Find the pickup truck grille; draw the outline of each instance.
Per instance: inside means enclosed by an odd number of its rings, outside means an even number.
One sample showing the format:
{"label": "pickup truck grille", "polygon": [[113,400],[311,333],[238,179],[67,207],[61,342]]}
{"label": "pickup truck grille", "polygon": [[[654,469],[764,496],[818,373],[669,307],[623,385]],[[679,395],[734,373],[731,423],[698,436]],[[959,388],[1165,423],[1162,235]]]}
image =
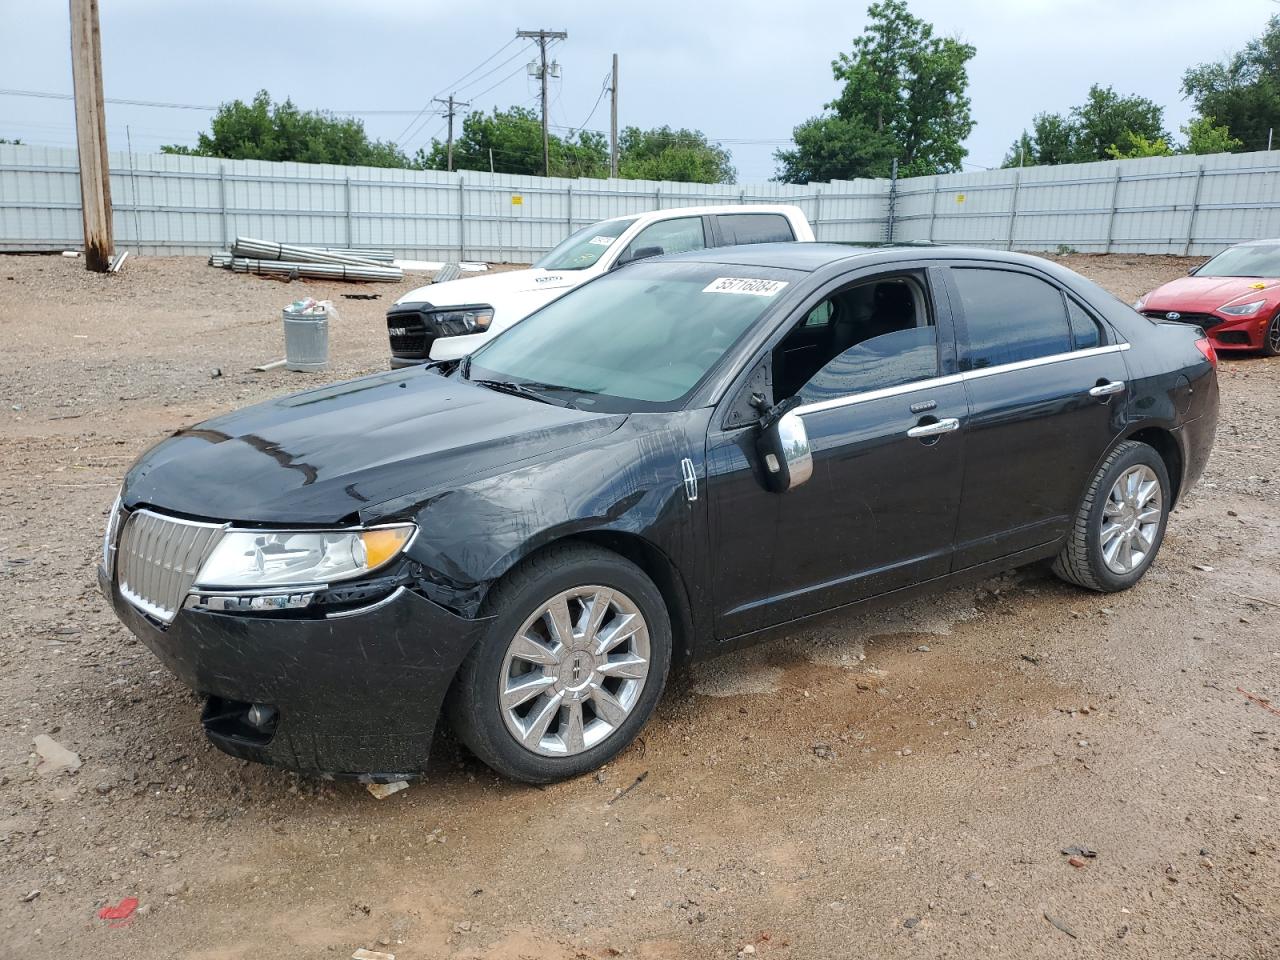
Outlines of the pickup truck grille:
{"label": "pickup truck grille", "polygon": [[392,355],[400,358],[427,359],[435,337],[429,334],[424,318],[418,310],[400,312],[390,312],[387,316],[388,333]]}
{"label": "pickup truck grille", "polygon": [[220,532],[224,525],[177,519],[142,509],[129,514],[120,533],[116,557],[116,576],[121,595],[130,603],[146,614],[167,625],[174,619]]}

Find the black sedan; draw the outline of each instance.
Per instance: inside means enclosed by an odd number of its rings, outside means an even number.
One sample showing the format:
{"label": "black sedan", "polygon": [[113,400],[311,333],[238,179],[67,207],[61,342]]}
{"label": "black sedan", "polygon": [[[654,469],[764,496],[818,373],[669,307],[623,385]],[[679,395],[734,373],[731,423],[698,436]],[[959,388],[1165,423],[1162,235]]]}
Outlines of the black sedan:
{"label": "black sedan", "polygon": [[118,615],[205,702],[203,723],[212,742],[233,755],[316,773],[384,781],[422,773],[442,713],[468,748],[496,770],[520,781],[547,782],[593,769],[629,744],[654,709],[673,663],[721,652],[816,615],[1048,559],[1063,579],[1100,592],[1132,587],[1156,558],[1171,508],[1200,475],[1212,446],[1218,407],[1215,352],[1198,328],[1150,321],[1076,274],[1035,257],[951,248],[862,250],[818,243],[716,249],[625,266],[553,302],[463,361],[393,371],[307,391],[219,417],[160,442],[130,469],[108,525],[100,577]]}

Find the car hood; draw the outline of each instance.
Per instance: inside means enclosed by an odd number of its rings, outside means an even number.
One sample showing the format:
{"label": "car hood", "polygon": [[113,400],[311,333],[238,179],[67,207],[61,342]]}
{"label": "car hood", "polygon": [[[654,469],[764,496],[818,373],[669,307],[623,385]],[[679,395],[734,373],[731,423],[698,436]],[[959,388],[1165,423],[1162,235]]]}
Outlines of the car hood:
{"label": "car hood", "polygon": [[595,275],[589,271],[551,271],[539,268],[499,272],[423,286],[408,292],[398,300],[396,304],[429,304],[433,306],[448,306],[486,304],[499,308],[501,299],[545,291],[561,291],[578,285]]}
{"label": "car hood", "polygon": [[1237,300],[1248,303],[1248,298],[1268,298],[1277,294],[1280,280],[1272,278],[1228,277],[1206,277],[1190,276],[1177,279],[1160,287],[1148,294],[1143,305],[1143,311],[1174,311],[1208,313]]}
{"label": "car hood", "polygon": [[269,401],[179,431],[141,456],[125,477],[124,506],[146,505],[196,517],[227,521],[304,524],[337,523],[385,501],[435,489],[603,436],[618,428],[626,416],[584,412],[500,393],[420,367],[369,376]]}

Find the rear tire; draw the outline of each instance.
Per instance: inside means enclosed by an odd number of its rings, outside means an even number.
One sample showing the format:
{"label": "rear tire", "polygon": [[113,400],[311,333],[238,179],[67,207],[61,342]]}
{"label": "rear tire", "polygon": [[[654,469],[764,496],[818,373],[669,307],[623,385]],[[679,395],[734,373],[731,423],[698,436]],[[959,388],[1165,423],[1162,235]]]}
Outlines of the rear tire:
{"label": "rear tire", "polygon": [[1058,577],[1077,586],[1101,592],[1114,592],[1127,589],[1138,582],[1152,563],[1162,543],[1168,516],[1171,488],[1166,466],[1157,451],[1142,442],[1124,441],[1116,447],[1099,468],[1089,486],[1067,541],[1051,568]]}
{"label": "rear tire", "polygon": [[462,742],[489,767],[508,778],[529,783],[546,783],[582,775],[607,762],[628,746],[651,715],[664,689],[671,660],[671,622],[660,591],[640,569],[617,554],[592,546],[569,544],[546,549],[517,566],[492,588],[481,615],[494,618],[486,636],[463,662],[448,703],[449,720]]}

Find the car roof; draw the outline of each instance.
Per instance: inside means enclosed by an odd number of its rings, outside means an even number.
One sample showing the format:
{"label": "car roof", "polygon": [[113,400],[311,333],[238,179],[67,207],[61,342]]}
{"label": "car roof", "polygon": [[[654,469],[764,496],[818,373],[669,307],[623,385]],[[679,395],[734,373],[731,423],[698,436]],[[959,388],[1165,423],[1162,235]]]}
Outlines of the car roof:
{"label": "car roof", "polygon": [[603,223],[625,220],[658,219],[685,216],[700,216],[722,214],[753,213],[780,214],[803,217],[803,212],[797,205],[791,204],[727,203],[728,204],[664,208],[637,213],[620,215],[597,221]]}
{"label": "car roof", "polygon": [[1245,241],[1237,244],[1234,246],[1271,246],[1280,245],[1280,238],[1260,238],[1253,240]]}
{"label": "car roof", "polygon": [[888,262],[906,259],[973,259],[1022,265],[1034,265],[1042,270],[1050,266],[1050,262],[1030,255],[980,248],[919,244],[858,245],[820,242],[797,242],[793,241],[718,247],[667,255],[657,259],[664,262],[699,262],[746,266],[776,267],[806,272],[812,272],[839,262],[860,260]]}

